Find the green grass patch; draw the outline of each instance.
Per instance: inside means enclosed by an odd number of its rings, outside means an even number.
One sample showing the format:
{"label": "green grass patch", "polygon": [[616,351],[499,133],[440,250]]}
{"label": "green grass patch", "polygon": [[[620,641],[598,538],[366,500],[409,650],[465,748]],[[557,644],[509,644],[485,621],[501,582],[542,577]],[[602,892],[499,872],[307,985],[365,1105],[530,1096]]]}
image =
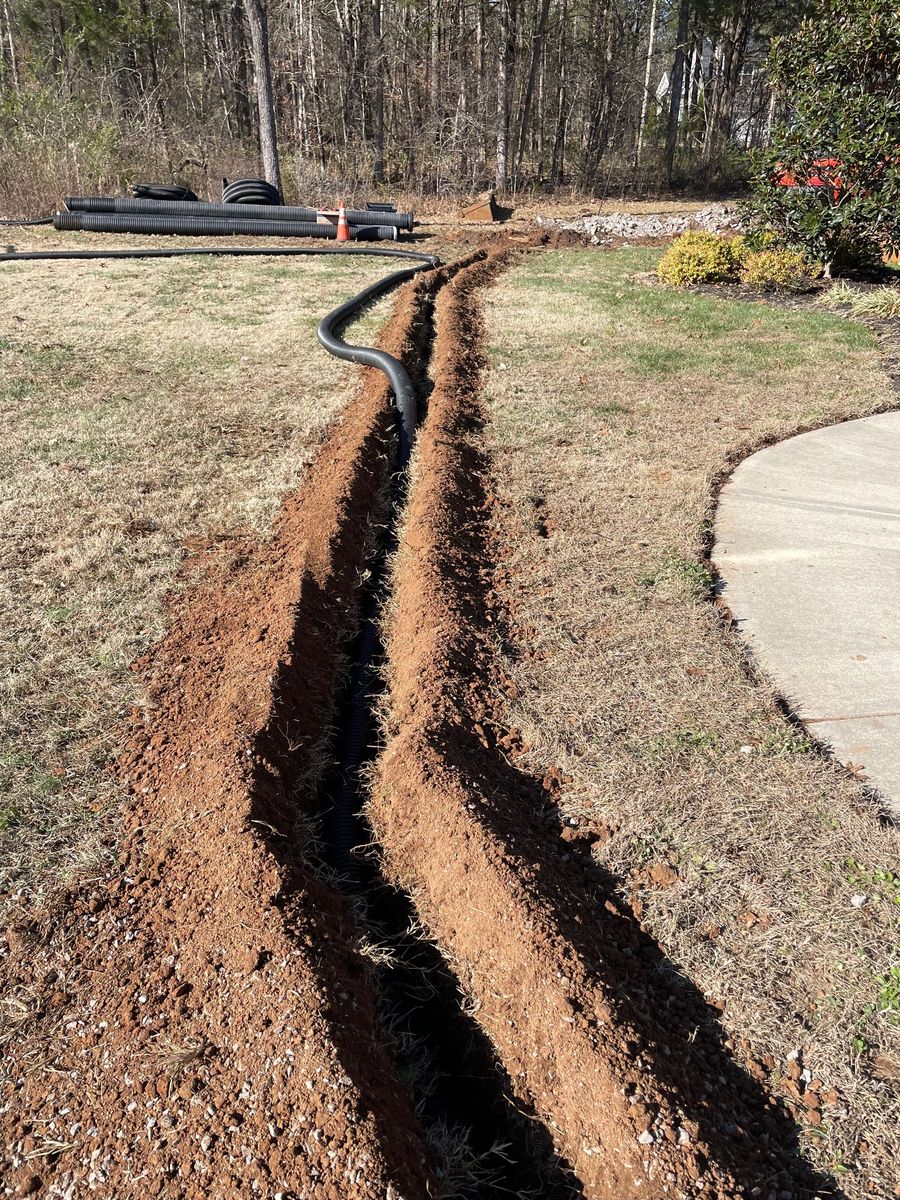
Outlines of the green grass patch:
{"label": "green grass patch", "polygon": [[[569,345],[630,377],[694,380],[707,377],[749,379],[768,370],[785,371],[798,366],[820,367],[823,362],[839,361],[848,350],[874,349],[877,340],[869,328],[811,307],[787,310],[774,305],[678,291],[646,283],[643,277],[654,268],[661,251],[634,247],[611,253],[558,252],[559,266],[551,271],[537,259],[528,260],[516,273],[509,286],[523,294],[523,303],[535,304],[535,289],[545,297],[544,303],[551,312],[556,294],[563,294],[576,303],[584,319],[573,325]],[[572,350],[553,349],[551,338],[491,352],[493,360],[541,362]]]}

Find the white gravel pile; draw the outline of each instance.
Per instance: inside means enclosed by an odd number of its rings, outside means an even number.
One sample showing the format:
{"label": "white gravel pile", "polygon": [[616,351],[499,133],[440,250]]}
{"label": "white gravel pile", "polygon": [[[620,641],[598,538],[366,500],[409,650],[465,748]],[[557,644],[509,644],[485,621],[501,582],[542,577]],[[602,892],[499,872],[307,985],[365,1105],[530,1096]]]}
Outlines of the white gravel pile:
{"label": "white gravel pile", "polygon": [[716,203],[695,212],[648,214],[638,215],[620,212],[587,215],[567,221],[538,217],[537,222],[541,227],[552,230],[577,232],[599,242],[603,236],[636,239],[674,236],[689,230],[701,230],[717,233],[739,229],[741,223],[737,207]]}

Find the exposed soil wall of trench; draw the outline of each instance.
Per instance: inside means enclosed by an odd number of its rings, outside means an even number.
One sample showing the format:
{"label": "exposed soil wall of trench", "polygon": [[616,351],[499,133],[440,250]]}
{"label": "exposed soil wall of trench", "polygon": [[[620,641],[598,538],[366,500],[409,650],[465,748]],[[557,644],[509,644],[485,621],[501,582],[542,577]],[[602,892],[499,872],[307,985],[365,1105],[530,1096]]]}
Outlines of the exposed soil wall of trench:
{"label": "exposed soil wall of trench", "polygon": [[[430,1177],[409,1091],[398,1079],[376,1019],[373,982],[347,902],[311,863],[315,792],[344,665],[344,649],[356,622],[360,579],[374,525],[383,519],[392,441],[389,395],[380,374],[372,372],[319,451],[300,490],[285,501],[270,540],[244,545],[235,561],[177,602],[164,643],[137,665],[149,694],[120,767],[134,799],[125,819],[124,869],[73,896],[47,936],[27,917],[9,932],[1,966],[3,989],[21,1009],[20,1039],[6,1048],[9,1077],[0,1113],[4,1194],[115,1198],[267,1196],[333,1198],[425,1196]],[[439,276],[422,276],[405,287],[381,343],[416,370]]]}
{"label": "exposed soil wall of trench", "polygon": [[485,416],[479,394],[482,328],[476,290],[488,283],[505,258],[497,253],[457,276],[438,296],[434,388],[417,447],[412,489],[395,566],[394,606],[388,630],[387,744],[379,765],[368,813],[390,878],[412,895],[420,918],[448,960],[496,1052],[512,1102],[541,1122],[590,1200],[623,1200],[627,1197],[772,1197],[834,1194],[800,1159],[793,1122],[730,1055],[717,1015],[617,898],[616,882],[600,869],[589,851],[603,830],[563,828],[552,800],[558,779],[536,780],[516,768],[516,736],[506,729],[492,649],[502,637],[505,617],[494,589],[499,574],[488,532],[493,493],[481,436]]}

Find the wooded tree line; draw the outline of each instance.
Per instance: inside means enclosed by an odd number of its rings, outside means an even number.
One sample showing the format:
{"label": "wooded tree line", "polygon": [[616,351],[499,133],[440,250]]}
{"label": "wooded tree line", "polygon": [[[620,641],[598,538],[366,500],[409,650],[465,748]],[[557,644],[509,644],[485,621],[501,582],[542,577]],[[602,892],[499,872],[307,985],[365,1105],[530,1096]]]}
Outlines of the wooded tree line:
{"label": "wooded tree line", "polygon": [[491,184],[504,191],[565,185],[596,193],[619,186],[658,188],[666,183],[727,181],[737,153],[764,140],[776,107],[764,69],[769,38],[802,8],[791,0],[0,0],[0,119],[8,147],[58,142],[101,168],[104,153],[126,170],[129,156],[146,163],[151,147],[170,173],[191,175],[190,159],[214,173],[232,164],[258,171],[259,117],[256,96],[260,60],[252,33],[265,34],[271,66],[271,86],[285,182],[292,192],[336,182],[383,183],[421,192],[473,192]]}

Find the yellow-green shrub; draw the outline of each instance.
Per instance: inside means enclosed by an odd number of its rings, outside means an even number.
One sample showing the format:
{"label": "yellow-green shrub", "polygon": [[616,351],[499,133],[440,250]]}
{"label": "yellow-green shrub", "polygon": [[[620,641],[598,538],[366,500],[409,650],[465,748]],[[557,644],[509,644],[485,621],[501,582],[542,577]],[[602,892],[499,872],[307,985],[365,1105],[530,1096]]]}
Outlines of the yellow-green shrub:
{"label": "yellow-green shrub", "polygon": [[736,260],[731,241],[706,232],[690,231],[675,239],[660,261],[657,269],[660,279],[674,286],[685,286],[726,281],[734,277],[736,272]]}
{"label": "yellow-green shrub", "polygon": [[775,249],[779,246],[781,240],[778,234],[771,230],[753,229],[749,233],[736,236],[730,242],[732,253],[738,272],[748,256],[759,251]]}
{"label": "yellow-green shrub", "polygon": [[743,283],[765,290],[786,290],[799,291],[808,290],[820,273],[820,268],[808,260],[802,251],[783,248],[773,248],[753,251],[743,255],[740,265],[740,278]]}
{"label": "yellow-green shrub", "polygon": [[730,248],[732,258],[735,268],[739,270],[740,266],[747,254],[751,252],[751,248],[748,244],[748,238],[744,235],[738,235],[730,239]]}

